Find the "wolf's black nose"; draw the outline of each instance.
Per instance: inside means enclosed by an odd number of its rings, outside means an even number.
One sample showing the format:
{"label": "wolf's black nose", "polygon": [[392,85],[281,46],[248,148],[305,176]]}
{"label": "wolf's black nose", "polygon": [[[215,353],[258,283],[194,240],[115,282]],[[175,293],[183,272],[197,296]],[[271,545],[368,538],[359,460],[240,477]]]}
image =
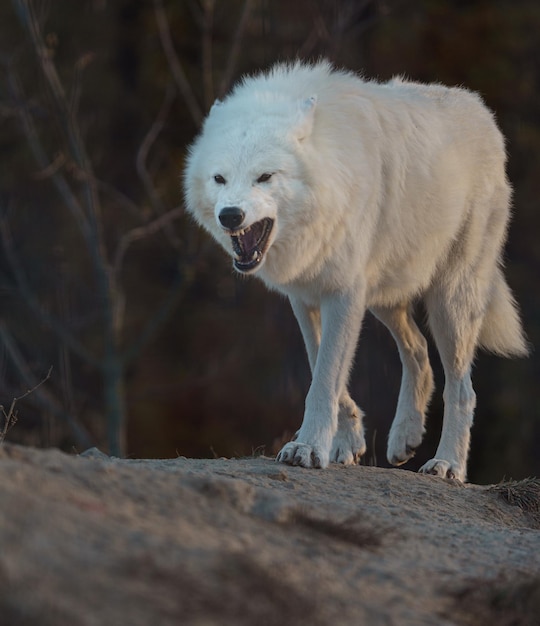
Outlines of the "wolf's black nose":
{"label": "wolf's black nose", "polygon": [[240,208],[232,206],[234,207],[226,207],[221,210],[219,214],[218,218],[222,226],[230,230],[234,230],[240,226],[244,220],[246,214]]}

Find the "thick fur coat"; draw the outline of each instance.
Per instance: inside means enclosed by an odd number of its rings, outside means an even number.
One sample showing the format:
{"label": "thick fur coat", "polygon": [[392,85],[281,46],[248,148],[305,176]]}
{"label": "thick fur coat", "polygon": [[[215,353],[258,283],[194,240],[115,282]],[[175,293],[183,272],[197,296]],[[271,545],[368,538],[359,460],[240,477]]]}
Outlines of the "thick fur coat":
{"label": "thick fur coat", "polygon": [[464,89],[419,84],[396,79],[384,84],[364,81],[352,73],[333,69],[329,63],[305,64],[277,65],[267,73],[245,78],[224,101],[215,103],[189,153],[184,179],[187,208],[231,256],[238,272],[256,274],[267,286],[288,296],[302,331],[313,376],[302,424],[295,439],[278,454],[279,461],[310,467],[326,467],[330,461],[353,464],[365,450],[361,412],[347,392],[347,382],[363,317],[367,308],[386,325],[396,340],[404,369],[397,409],[388,442],[388,461],[399,466],[409,459],[423,438],[425,413],[433,385],[425,340],[413,319],[413,303],[422,298],[445,372],[445,410],[441,440],[435,456],[421,471],[464,480],[475,400],[469,372],[477,346],[505,356],[522,355],[528,352],[514,301],[502,272],[502,252],[510,211],[511,190],[506,177],[504,140],[491,114],[477,95]]}

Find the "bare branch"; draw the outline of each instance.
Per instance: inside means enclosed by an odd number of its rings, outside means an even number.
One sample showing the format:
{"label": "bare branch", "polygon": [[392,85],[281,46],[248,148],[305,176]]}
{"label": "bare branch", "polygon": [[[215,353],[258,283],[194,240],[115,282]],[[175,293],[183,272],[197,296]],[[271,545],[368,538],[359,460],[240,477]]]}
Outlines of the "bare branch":
{"label": "bare branch", "polygon": [[19,259],[15,251],[11,232],[5,218],[0,218],[0,233],[6,258],[16,280],[20,292],[28,306],[33,312],[38,320],[42,321],[62,339],[70,349],[86,362],[96,366],[100,363],[86,349],[66,328],[65,324],[49,313],[42,307],[39,301],[29,284]]}
{"label": "bare branch", "polygon": [[328,42],[330,38],[330,34],[325,21],[319,11],[317,15],[313,20],[313,27],[305,41],[299,49],[298,54],[300,58],[305,57],[310,55],[319,41]]}
{"label": "bare branch", "polygon": [[139,176],[149,197],[155,213],[159,215],[163,213],[163,206],[158,195],[147,167],[147,160],[149,152],[162,130],[171,108],[175,96],[173,88],[170,84],[166,91],[163,103],[154,122],[145,137],[138,151],[136,161],[136,168]]}
{"label": "bare branch", "polygon": [[381,14],[376,10],[372,16],[367,17],[363,14],[365,10],[370,4],[374,4],[373,0],[348,0],[339,5],[336,17],[331,28],[330,42],[332,50],[330,57],[335,59],[339,54],[345,39],[344,36],[346,32],[353,29],[356,37],[360,37],[379,20]]}
{"label": "bare branch", "polygon": [[54,104],[57,110],[59,120],[71,150],[79,167],[85,169],[89,167],[88,159],[82,147],[79,130],[74,117],[70,113],[70,109],[64,88],[56,69],[50,49],[44,42],[41,29],[40,20],[36,17],[32,0],[13,0],[21,21],[30,36],[39,66],[43,74]]}
{"label": "bare branch", "polygon": [[162,0],[154,0],[154,7],[161,43],[174,79],[178,89],[185,102],[189,112],[197,128],[202,123],[203,115],[192,88],[187,78],[181,63],[175,50],[172,40],[168,21],[163,6]]}
{"label": "bare branch", "polygon": [[33,42],[35,51],[39,59],[41,67],[45,75],[48,84],[54,97],[65,100],[65,95],[64,90],[55,68],[50,51],[44,42],[41,35],[40,20],[35,14],[31,0],[12,0],[20,20],[29,33]]}
{"label": "bare branch", "polygon": [[94,178],[94,183],[99,191],[105,196],[107,196],[114,202],[123,207],[129,213],[140,220],[141,214],[140,207],[129,197],[111,184],[98,178]]}
{"label": "bare branch", "polygon": [[213,47],[212,43],[213,23],[215,0],[202,0],[204,15],[202,34],[202,73],[204,100],[206,110],[209,110],[214,100],[212,58],[212,53]]}
{"label": "bare branch", "polygon": [[169,225],[173,221],[185,215],[182,207],[178,207],[165,213],[151,222],[142,226],[135,228],[123,235],[120,241],[116,251],[114,263],[114,271],[115,277],[119,275],[124,257],[130,245],[137,241],[152,235]]}
{"label": "bare branch", "polygon": [[168,293],[154,315],[148,321],[141,332],[138,335],[136,339],[126,351],[123,356],[123,362],[128,363],[138,356],[173,310],[185,286],[182,276],[179,274],[174,284],[168,289]]}
{"label": "bare branch", "polygon": [[69,104],[69,108],[71,115],[76,117],[79,105],[82,86],[82,73],[95,58],[95,54],[91,52],[86,52],[79,58],[75,64],[75,69]]}
{"label": "bare branch", "polygon": [[[20,119],[25,137],[37,163],[42,172],[47,172],[67,207],[74,217],[77,224],[87,243],[90,243],[90,234],[89,223],[77,197],[73,193],[69,184],[61,173],[61,169],[57,167],[55,161],[51,161],[41,142],[28,106],[24,104],[25,100],[20,82],[12,68],[8,66],[8,82],[15,109]],[[18,105],[14,103],[23,103]],[[55,166],[51,167],[54,162]]]}
{"label": "bare branch", "polygon": [[187,5],[191,12],[193,18],[198,28],[202,30],[204,23],[204,11],[200,5],[199,0],[186,0]]}
{"label": "bare branch", "polygon": [[[120,284],[120,274],[124,257],[130,245],[134,242],[152,235],[162,229],[167,230],[173,221],[183,216],[184,212],[182,208],[178,207],[165,213],[153,221],[147,224],[133,229],[122,236],[119,243],[116,251],[113,269],[113,275],[116,286]],[[117,286],[113,314],[113,320],[115,332],[120,331],[125,310],[125,297],[123,291]]]}
{"label": "bare branch", "polygon": [[34,174],[34,178],[37,180],[43,180],[51,177],[57,173],[66,163],[66,159],[65,155],[61,152],[57,153],[52,162],[43,169],[39,171]]}
{"label": "bare branch", "polygon": [[92,242],[87,239],[89,245],[89,249],[94,261],[99,283],[105,297],[109,297],[109,293],[106,261],[107,257],[100,217],[100,209],[99,198],[90,160],[89,160],[77,121],[70,108],[65,90],[60,79],[50,51],[44,42],[40,23],[35,14],[33,0],[12,0],[20,19],[30,36],[37,59],[51,96],[53,104],[56,109],[59,122],[66,139],[69,150],[78,169],[86,173],[83,186],[92,238]]}
{"label": "bare branch", "polygon": [[235,71],[241,47],[242,41],[246,26],[248,22],[253,4],[253,0],[245,0],[240,18],[237,25],[230,52],[227,65],[219,89],[219,97],[222,98],[229,88]]}

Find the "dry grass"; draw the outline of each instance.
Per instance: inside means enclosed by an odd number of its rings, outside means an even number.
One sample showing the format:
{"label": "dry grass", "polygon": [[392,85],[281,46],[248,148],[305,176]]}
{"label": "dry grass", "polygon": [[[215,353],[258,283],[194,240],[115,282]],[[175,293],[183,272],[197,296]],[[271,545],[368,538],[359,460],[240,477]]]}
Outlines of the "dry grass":
{"label": "dry grass", "polygon": [[507,502],[512,505],[517,506],[525,511],[532,512],[540,511],[540,479],[536,478],[529,478],[519,481],[513,481],[501,483],[490,488],[497,493]]}
{"label": "dry grass", "polygon": [[536,478],[528,478],[520,481],[511,481],[501,483],[490,488],[490,491],[494,492],[509,505],[517,507],[529,515],[538,527],[540,527],[540,479]]}

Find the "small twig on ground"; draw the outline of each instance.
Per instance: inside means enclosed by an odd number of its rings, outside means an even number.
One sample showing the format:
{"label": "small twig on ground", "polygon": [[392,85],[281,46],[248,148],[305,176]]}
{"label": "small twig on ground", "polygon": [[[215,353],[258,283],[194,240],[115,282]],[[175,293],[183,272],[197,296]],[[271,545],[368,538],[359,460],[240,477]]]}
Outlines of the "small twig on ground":
{"label": "small twig on ground", "polygon": [[0,430],[0,446],[3,442],[8,432],[12,426],[14,426],[18,419],[18,415],[15,404],[29,395],[42,385],[50,378],[53,367],[51,365],[45,377],[33,387],[21,395],[13,399],[7,413],[3,405],[0,405],[0,412],[3,417],[4,422]]}

